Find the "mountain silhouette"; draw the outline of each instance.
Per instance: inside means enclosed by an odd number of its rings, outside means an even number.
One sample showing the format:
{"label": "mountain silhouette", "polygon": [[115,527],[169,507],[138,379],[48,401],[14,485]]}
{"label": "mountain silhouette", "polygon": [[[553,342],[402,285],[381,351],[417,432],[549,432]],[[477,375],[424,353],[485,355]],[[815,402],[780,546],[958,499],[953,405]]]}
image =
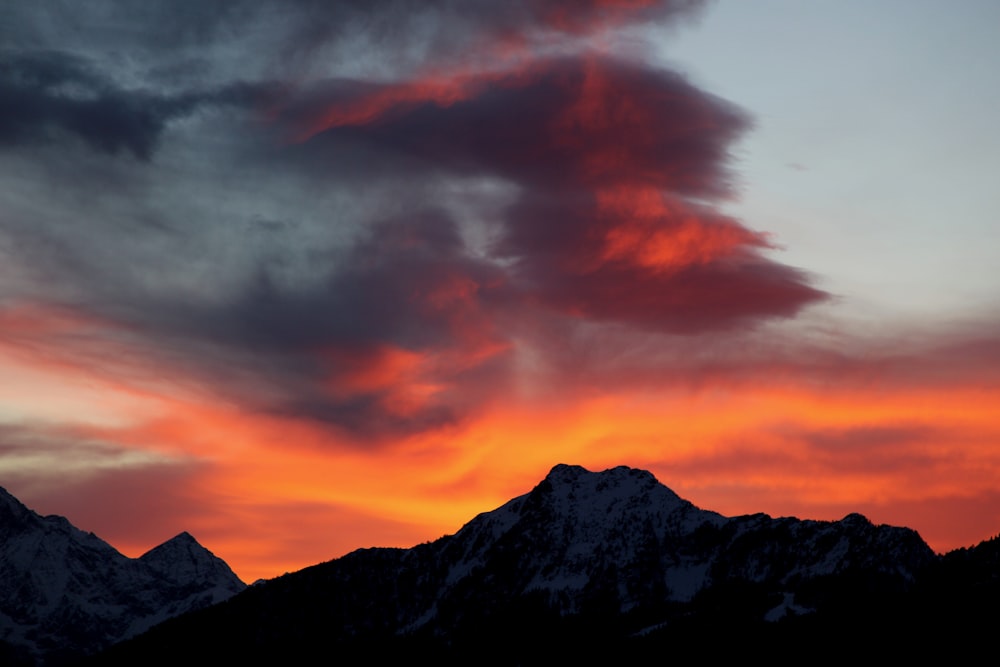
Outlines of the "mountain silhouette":
{"label": "mountain silhouette", "polygon": [[[729,517],[695,507],[658,482],[650,472],[623,467],[593,473],[578,466],[557,465],[535,488],[492,511],[478,515],[456,533],[409,549],[369,548],[256,585],[222,604],[171,620],[99,657],[97,664],[141,664],[150,660],[261,660],[296,664],[324,657],[345,662],[432,659],[441,664],[540,664],[552,662],[637,659],[657,650],[676,657],[724,658],[767,657],[782,664],[815,659],[818,641],[823,657],[849,657],[864,648],[868,656],[930,655],[909,634],[916,628],[930,639],[934,628],[946,627],[936,606],[953,581],[957,557],[937,557],[913,529],[873,524],[857,513],[834,522],[752,515]],[[964,559],[987,563],[975,586],[998,571],[979,546]],[[950,601],[959,605],[970,596],[959,591]]]}
{"label": "mountain silhouette", "polygon": [[184,532],[136,559],[126,557],[92,533],[79,530],[63,517],[38,515],[0,487],[0,643],[0,664],[65,664],[140,633],[170,617],[215,604],[245,589],[245,585],[222,560],[200,545],[192,536]]}

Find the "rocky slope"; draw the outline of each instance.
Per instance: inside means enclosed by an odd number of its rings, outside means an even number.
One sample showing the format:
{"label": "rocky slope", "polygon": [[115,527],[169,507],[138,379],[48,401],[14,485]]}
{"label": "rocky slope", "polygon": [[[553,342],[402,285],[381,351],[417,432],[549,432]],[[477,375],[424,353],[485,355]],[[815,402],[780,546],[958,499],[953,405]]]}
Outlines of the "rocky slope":
{"label": "rocky slope", "polygon": [[723,636],[737,628],[766,628],[893,596],[911,589],[936,556],[912,529],[873,525],[858,514],[833,522],[774,519],[761,514],[731,518],[693,506],[644,471],[621,467],[597,473],[575,466],[557,465],[534,490],[474,519],[454,535],[408,549],[367,549],[255,586],[225,604],[163,624],[138,640],[118,647],[103,659],[106,664],[136,664],[153,655],[210,659],[266,658],[283,662],[331,652],[345,659],[393,659],[421,655],[510,664],[584,657],[659,637],[700,636],[706,627]]}
{"label": "rocky slope", "polygon": [[127,558],[94,534],[81,531],[61,516],[39,516],[0,488],[0,641],[4,642],[5,663],[16,660],[55,663],[66,662],[135,635],[168,618],[224,600],[246,587],[227,565],[184,532],[136,559]]}

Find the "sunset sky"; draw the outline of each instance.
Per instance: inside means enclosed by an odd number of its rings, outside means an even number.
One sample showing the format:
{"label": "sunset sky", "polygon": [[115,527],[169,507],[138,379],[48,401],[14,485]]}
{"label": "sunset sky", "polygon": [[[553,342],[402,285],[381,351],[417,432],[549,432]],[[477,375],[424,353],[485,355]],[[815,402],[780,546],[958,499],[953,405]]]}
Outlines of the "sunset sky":
{"label": "sunset sky", "polygon": [[453,532],[470,518],[530,489],[556,463],[641,467],[698,506],[731,515],[755,512],[833,520],[857,510],[876,522],[912,526],[939,552],[1000,534],[1000,91],[1000,4],[990,0],[508,0],[282,0],[53,2],[10,3],[0,24],[0,484],[39,513],[61,514],[133,557],[186,529],[249,583],[371,546],[408,546]]}

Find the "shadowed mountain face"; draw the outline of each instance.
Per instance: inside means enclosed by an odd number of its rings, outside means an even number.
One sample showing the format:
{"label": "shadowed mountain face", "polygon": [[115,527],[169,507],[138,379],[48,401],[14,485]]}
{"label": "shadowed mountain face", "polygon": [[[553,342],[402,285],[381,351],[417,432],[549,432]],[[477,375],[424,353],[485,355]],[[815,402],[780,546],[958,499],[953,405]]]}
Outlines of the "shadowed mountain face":
{"label": "shadowed mountain face", "polygon": [[621,467],[594,474],[577,466],[558,465],[532,491],[472,520],[454,535],[408,549],[366,549],[253,587],[225,603],[166,623],[101,657],[102,664],[138,664],[153,657],[300,660],[319,654],[346,658],[385,659],[421,655],[464,662],[527,663],[576,655],[589,658],[604,650],[628,651],[681,635],[694,638],[710,628],[731,633],[736,628],[759,630],[761,638],[803,620],[863,605],[869,600],[893,600],[910,590],[937,558],[914,530],[874,525],[858,514],[833,523],[756,515],[730,518],[697,508],[662,485],[649,472]]}
{"label": "shadowed mountain face", "polygon": [[39,516],[0,488],[0,637],[9,658],[0,653],[0,665],[17,660],[54,664],[67,662],[142,632],[165,619],[222,601],[246,587],[222,560],[213,555],[185,532],[136,559],[126,557],[95,535],[77,529],[61,516]]}

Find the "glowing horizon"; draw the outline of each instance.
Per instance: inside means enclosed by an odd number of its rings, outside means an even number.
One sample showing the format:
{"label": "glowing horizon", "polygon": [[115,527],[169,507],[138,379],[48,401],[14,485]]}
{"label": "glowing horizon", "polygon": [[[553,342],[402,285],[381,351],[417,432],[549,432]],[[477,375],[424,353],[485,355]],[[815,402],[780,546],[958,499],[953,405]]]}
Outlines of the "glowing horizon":
{"label": "glowing horizon", "polygon": [[[968,71],[968,63],[1000,56],[985,27],[997,10],[912,12],[886,39],[859,29],[857,55],[831,50],[869,9],[861,1],[815,6],[769,0],[756,10],[740,2],[523,0],[313,7],[271,1],[178,12],[165,2],[128,11],[115,0],[102,0],[58,21],[44,7],[18,6],[0,32],[9,45],[0,91],[11,103],[0,116],[0,486],[40,513],[61,514],[133,557],[186,530],[248,581],[276,576],[367,546],[408,546],[439,537],[531,488],[557,463],[644,468],[696,506],[730,515],[758,512],[830,520],[859,511],[875,522],[914,527],[937,552],[970,545],[1000,532],[1000,330],[998,324],[996,195],[988,174],[1000,150],[980,112],[1000,98],[998,87]],[[940,25],[964,28],[968,39],[940,57],[920,47]],[[913,106],[913,96],[932,81],[955,101]],[[773,49],[751,48],[752,28],[768,32]],[[903,64],[927,73],[928,82],[912,80]]]}

